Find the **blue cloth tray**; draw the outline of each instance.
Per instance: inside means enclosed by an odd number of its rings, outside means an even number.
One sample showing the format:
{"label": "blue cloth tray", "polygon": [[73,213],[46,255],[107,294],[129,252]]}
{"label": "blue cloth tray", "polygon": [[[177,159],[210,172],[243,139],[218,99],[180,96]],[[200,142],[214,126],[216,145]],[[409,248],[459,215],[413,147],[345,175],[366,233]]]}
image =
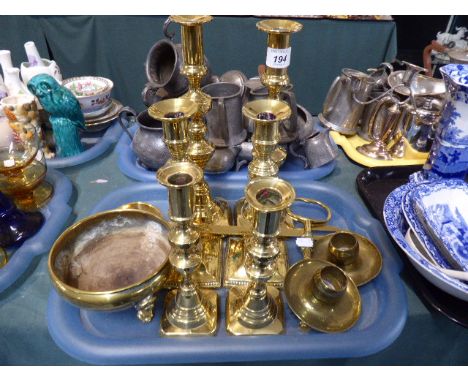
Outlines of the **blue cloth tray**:
{"label": "blue cloth tray", "polygon": [[[299,328],[299,322],[285,303],[286,334],[278,336],[237,337],[226,334],[224,317],[226,289],[218,289],[220,297],[218,332],[215,337],[181,338],[163,338],[158,335],[163,299],[161,295],[158,299],[155,319],[149,325],[139,322],[133,309],[116,312],[99,312],[80,309],[69,304],[53,290],[49,297],[47,317],[49,332],[58,346],[70,355],[83,361],[95,364],[160,364],[230,362],[358,357],[375,353],[389,346],[401,333],[407,318],[407,303],[403,285],[399,275],[401,263],[395,250],[379,222],[370,216],[367,210],[347,193],[331,186],[316,182],[293,182],[299,196],[316,198],[331,206],[333,213],[332,224],[353,230],[372,239],[380,249],[384,260],[381,274],[369,284],[360,288],[362,299],[362,314],[356,325],[349,331],[338,334],[326,334],[313,331],[304,333]],[[157,184],[141,183],[109,193],[90,213],[114,208],[132,201],[150,201],[164,212],[168,211],[167,190]],[[245,182],[226,182],[220,179],[210,183],[213,194],[234,201],[243,196]],[[290,265],[302,258],[301,254],[291,239],[288,244],[290,252]],[[294,212],[305,213],[299,208],[294,208]]]}
{"label": "blue cloth tray", "polygon": [[67,222],[67,220],[73,209],[68,204],[70,198],[72,194],[72,185],[70,180],[64,175],[58,171],[49,169],[46,175],[46,180],[54,186],[54,194],[51,200],[41,210],[45,218],[44,226],[32,237],[27,240],[17,248],[8,248],[6,252],[10,253],[14,252],[7,264],[2,268],[0,268],[0,292],[2,292],[15,282],[27,269],[35,256],[41,255],[49,251],[49,250]]}
{"label": "blue cloth tray", "polygon": [[105,131],[105,133],[99,132],[86,132],[82,134],[81,138],[84,145],[87,149],[78,155],[64,158],[57,158],[47,159],[47,164],[48,168],[63,168],[70,167],[82,164],[92,160],[98,157],[108,150],[114,143],[116,143],[122,134],[122,130],[117,121],[114,121]]}
{"label": "blue cloth tray", "polygon": [[[116,150],[118,150],[118,164],[119,168],[123,174],[135,180],[145,182],[155,182],[155,171],[151,171],[144,168],[137,162],[137,158],[131,146],[131,141],[127,134],[123,134],[116,146]],[[323,166],[313,169],[304,169],[304,163],[299,159],[294,157],[289,153],[287,159],[280,169],[280,177],[287,179],[297,179],[318,180],[330,174],[336,166],[336,159]],[[248,175],[247,165],[245,165],[237,172],[232,170],[222,174],[210,174],[206,173],[206,177],[208,181],[216,179],[233,180],[246,180]],[[135,123],[129,130],[133,135],[138,127]]]}

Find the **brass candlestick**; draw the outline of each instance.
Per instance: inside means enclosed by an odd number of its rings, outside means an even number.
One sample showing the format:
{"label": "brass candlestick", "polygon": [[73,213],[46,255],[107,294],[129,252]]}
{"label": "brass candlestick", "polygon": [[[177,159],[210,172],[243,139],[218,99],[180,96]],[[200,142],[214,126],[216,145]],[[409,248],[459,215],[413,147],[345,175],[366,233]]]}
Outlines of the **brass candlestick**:
{"label": "brass candlestick", "polygon": [[[279,95],[283,87],[289,86],[290,82],[287,70],[290,63],[291,55],[290,37],[292,33],[299,32],[302,28],[302,24],[292,20],[272,19],[259,21],[256,25],[258,29],[268,34],[267,41],[267,53],[265,70],[260,77],[262,84],[268,88],[269,98],[274,99],[279,99]],[[273,156],[276,160],[279,166],[283,163],[287,155],[286,151],[281,147],[276,147]]]}
{"label": "brass candlestick", "polygon": [[168,165],[174,162],[187,161],[187,151],[189,143],[188,138],[188,121],[197,110],[197,105],[193,102],[187,99],[169,99],[155,103],[149,107],[148,112],[151,117],[162,122],[164,141],[170,152],[172,158],[164,165]]}
{"label": "brass candlestick", "polygon": [[[214,147],[208,143],[205,137],[207,131],[204,116],[211,108],[211,97],[201,91],[201,81],[208,71],[204,61],[203,32],[203,24],[212,21],[212,16],[204,15],[200,16],[188,15],[169,16],[171,20],[181,25],[181,35],[184,64],[181,72],[189,79],[189,90],[181,97],[193,101],[199,106],[191,121],[189,127],[189,145],[187,153],[189,159],[195,163],[203,170],[214,153]],[[209,187],[203,177],[199,184],[195,184],[194,224],[198,226],[219,222],[229,225],[229,208],[225,201],[215,201],[211,198]]]}
{"label": "brass candlestick", "polygon": [[[271,158],[272,154],[275,149],[279,139],[279,135],[278,128],[280,121],[287,119],[290,115],[291,111],[288,104],[277,100],[268,99],[264,100],[258,100],[247,103],[243,108],[243,114],[255,123],[252,139],[253,147],[253,159],[248,167],[249,179],[252,179],[271,176],[276,176],[278,172],[278,166]],[[245,260],[243,242],[234,238],[230,238],[228,246],[228,250],[226,261],[224,284],[228,286],[240,285],[244,285],[248,283],[249,279],[245,270]],[[274,268],[274,272],[271,278],[270,284],[275,286],[282,287],[288,266],[286,248],[283,241],[280,245],[281,251],[281,255],[279,260]],[[243,198],[237,202],[236,209],[237,225],[242,226],[251,226],[253,222],[253,212],[248,202]]]}
{"label": "brass candlestick", "polygon": [[[187,150],[189,146],[188,131],[188,127],[189,119],[195,114],[198,109],[197,104],[190,99],[182,98],[161,101],[154,104],[147,110],[151,117],[161,121],[163,127],[164,141],[171,154],[171,158],[163,167],[167,167],[174,163],[188,161]],[[204,287],[221,287],[221,246],[220,239],[211,236],[204,232],[201,236],[200,241],[200,246],[204,249],[201,254],[201,265],[197,269],[192,276],[193,281],[198,285]],[[181,284],[183,280],[182,274],[172,267],[172,269],[164,284],[165,288],[174,288]]]}
{"label": "brass candlestick", "polygon": [[160,169],[156,175],[161,184],[168,188],[169,196],[169,216],[173,224],[168,235],[168,239],[172,247],[169,257],[171,263],[183,276],[183,281],[179,288],[168,293],[165,300],[165,306],[161,324],[160,332],[162,336],[191,336],[214,335],[217,328],[217,292],[210,290],[198,290],[192,280],[192,275],[201,262],[199,239],[199,233],[192,227],[194,198],[194,185],[202,180],[203,172],[199,167],[189,162],[180,162],[170,164]]}
{"label": "brass candlestick", "polygon": [[280,251],[277,238],[281,219],[284,212],[291,205],[295,198],[294,188],[286,181],[273,177],[265,177],[252,180],[246,188],[246,199],[253,210],[253,229],[252,236],[245,239],[245,249],[247,257],[246,264],[246,271],[251,283],[246,290],[235,287],[230,290],[227,299],[227,314],[226,319],[228,332],[234,335],[260,335],[279,334],[284,331],[284,316],[282,300],[279,290],[266,284],[273,274],[273,267]]}
{"label": "brass candlestick", "polygon": [[290,41],[290,35],[302,29],[302,24],[291,20],[272,19],[259,21],[256,25],[259,30],[268,33],[267,44],[267,49],[266,70],[261,76],[261,83],[268,88],[270,98],[277,99],[282,88],[290,84],[289,77],[287,71],[290,61],[291,52]]}

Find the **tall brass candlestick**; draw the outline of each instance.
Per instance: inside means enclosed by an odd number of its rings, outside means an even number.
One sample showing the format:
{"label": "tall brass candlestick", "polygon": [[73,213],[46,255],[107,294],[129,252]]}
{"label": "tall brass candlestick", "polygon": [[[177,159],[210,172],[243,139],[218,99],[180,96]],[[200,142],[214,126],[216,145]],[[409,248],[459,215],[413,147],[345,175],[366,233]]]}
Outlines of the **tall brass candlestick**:
{"label": "tall brass candlestick", "polygon": [[[303,25],[293,20],[272,19],[259,21],[256,25],[259,30],[268,33],[267,42],[267,47],[266,68],[265,72],[261,74],[261,83],[268,88],[269,98],[274,99],[279,99],[279,95],[283,87],[290,85],[290,81],[287,71],[291,58],[291,53],[290,38],[291,34],[300,31]],[[276,147],[272,155],[277,164],[280,165],[285,161],[287,154],[285,150],[281,147]]]}
{"label": "tall brass candlestick", "polygon": [[[177,15],[179,16],[170,16],[171,20],[181,25],[181,36],[184,65],[181,72],[189,79],[189,91],[181,97],[194,101],[199,106],[191,121],[189,127],[189,145],[187,153],[189,159],[195,163],[203,170],[214,153],[214,147],[205,140],[206,128],[204,116],[211,108],[211,97],[201,91],[201,81],[208,71],[204,61],[203,32],[203,24],[212,21],[212,16]],[[194,225],[204,225],[219,221],[229,224],[227,203],[216,202],[212,199],[208,185],[203,178],[195,187]]]}
{"label": "tall brass candlestick", "polygon": [[294,188],[286,181],[273,177],[263,177],[252,180],[246,188],[246,199],[253,210],[253,229],[252,236],[245,239],[245,248],[247,257],[245,266],[250,282],[247,290],[236,287],[230,289],[227,300],[227,311],[226,315],[227,331],[234,335],[260,335],[279,334],[284,331],[284,316],[282,299],[279,290],[266,284],[273,274],[273,269],[280,250],[277,238],[281,219],[284,212],[291,205],[295,198]]}
{"label": "tall brass candlestick", "polygon": [[270,98],[277,99],[282,88],[290,84],[289,77],[287,71],[290,61],[291,56],[290,35],[302,29],[302,24],[291,20],[272,19],[259,21],[256,25],[258,29],[268,33],[267,44],[267,49],[266,70],[261,76],[261,81],[268,89]]}
{"label": "tall brass candlestick", "polygon": [[161,324],[160,332],[162,336],[191,336],[214,335],[217,328],[217,293],[212,290],[198,290],[192,280],[192,274],[201,263],[198,231],[192,228],[194,197],[194,185],[202,179],[203,173],[199,167],[189,162],[178,162],[166,165],[158,170],[157,177],[160,183],[168,188],[169,198],[169,216],[173,223],[168,235],[168,239],[172,247],[169,257],[171,263],[183,276],[183,281],[179,288],[168,293],[165,300],[165,306]]}
{"label": "tall brass candlestick", "polygon": [[[150,116],[162,122],[163,127],[164,141],[171,154],[171,159],[167,162],[163,168],[177,162],[188,161],[187,150],[189,146],[188,127],[189,119],[195,114],[198,109],[197,104],[190,99],[182,98],[170,99],[158,102],[152,105],[148,110]],[[221,240],[201,232],[200,244],[204,249],[201,255],[201,266],[197,268],[192,277],[194,282],[198,285],[204,287],[221,287]],[[167,278],[164,285],[167,288],[174,288],[180,285],[183,279],[181,274],[174,269],[172,269]]]}
{"label": "tall brass candlestick", "polygon": [[[278,165],[272,158],[272,153],[276,149],[279,138],[279,133],[278,129],[279,123],[290,116],[291,110],[288,104],[282,101],[270,99],[265,99],[248,102],[243,108],[243,114],[255,123],[252,139],[253,145],[253,159],[248,167],[249,178],[250,180],[262,177],[277,176],[278,172]],[[249,280],[245,271],[246,263],[246,259],[241,243],[232,237],[229,241],[225,270],[224,284],[228,286],[247,284]],[[288,266],[286,247],[282,241],[280,247],[281,248],[280,259],[273,268],[273,275],[270,283],[275,286],[282,287]],[[236,209],[237,225],[242,226],[251,226],[253,223],[254,213],[249,203],[243,198],[237,202]]]}

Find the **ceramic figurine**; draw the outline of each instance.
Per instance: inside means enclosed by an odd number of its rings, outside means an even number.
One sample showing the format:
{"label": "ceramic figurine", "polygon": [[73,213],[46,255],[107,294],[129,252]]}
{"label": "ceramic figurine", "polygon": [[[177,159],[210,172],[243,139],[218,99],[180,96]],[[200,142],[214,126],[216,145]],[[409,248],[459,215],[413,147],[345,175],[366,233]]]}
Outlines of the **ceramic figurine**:
{"label": "ceramic figurine", "polygon": [[49,119],[53,130],[57,151],[57,155],[61,157],[68,157],[77,155],[84,150],[80,140],[79,129],[85,129],[85,123],[83,114],[78,101],[71,91],[62,86],[52,77],[46,74],[40,74],[33,77],[28,83],[28,87],[33,94],[38,98],[44,109],[50,115]]}

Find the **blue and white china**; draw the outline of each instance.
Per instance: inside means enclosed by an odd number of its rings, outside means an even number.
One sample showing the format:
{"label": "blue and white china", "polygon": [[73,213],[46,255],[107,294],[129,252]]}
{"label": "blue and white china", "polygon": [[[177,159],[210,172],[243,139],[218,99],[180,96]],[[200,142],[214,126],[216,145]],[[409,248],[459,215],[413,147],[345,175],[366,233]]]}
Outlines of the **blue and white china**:
{"label": "blue and white china", "polygon": [[419,241],[410,227],[405,236],[406,240],[415,251],[417,251],[432,263],[437,269],[451,277],[456,278],[460,280],[468,281],[468,272],[463,271],[459,271],[438,267],[437,263],[435,262]]}
{"label": "blue and white china", "polygon": [[463,181],[457,180],[418,184],[411,192],[411,200],[417,217],[441,253],[454,267],[468,272],[468,184]]}
{"label": "blue and white china", "polygon": [[434,285],[449,294],[465,301],[468,301],[468,283],[463,282],[446,275],[433,265],[417,251],[416,252],[404,238],[408,229],[408,225],[401,208],[402,198],[407,192],[416,186],[414,183],[408,183],[394,190],[386,199],[383,210],[383,215],[385,223],[389,233],[395,241],[405,253],[410,261],[421,274],[425,278]]}
{"label": "blue and white china", "polygon": [[439,178],[458,178],[463,179],[468,172],[468,65],[454,64],[450,64],[439,68],[442,74],[445,82],[449,98],[442,116],[436,138],[427,162],[425,166],[426,177],[430,179]]}
{"label": "blue and white china", "polygon": [[413,206],[412,199],[412,193],[417,186],[416,186],[407,191],[402,197],[401,202],[401,209],[408,225],[411,228],[421,244],[440,267],[450,269],[454,266],[445,258],[442,255],[431,238],[426,231],[424,227],[419,220]]}

